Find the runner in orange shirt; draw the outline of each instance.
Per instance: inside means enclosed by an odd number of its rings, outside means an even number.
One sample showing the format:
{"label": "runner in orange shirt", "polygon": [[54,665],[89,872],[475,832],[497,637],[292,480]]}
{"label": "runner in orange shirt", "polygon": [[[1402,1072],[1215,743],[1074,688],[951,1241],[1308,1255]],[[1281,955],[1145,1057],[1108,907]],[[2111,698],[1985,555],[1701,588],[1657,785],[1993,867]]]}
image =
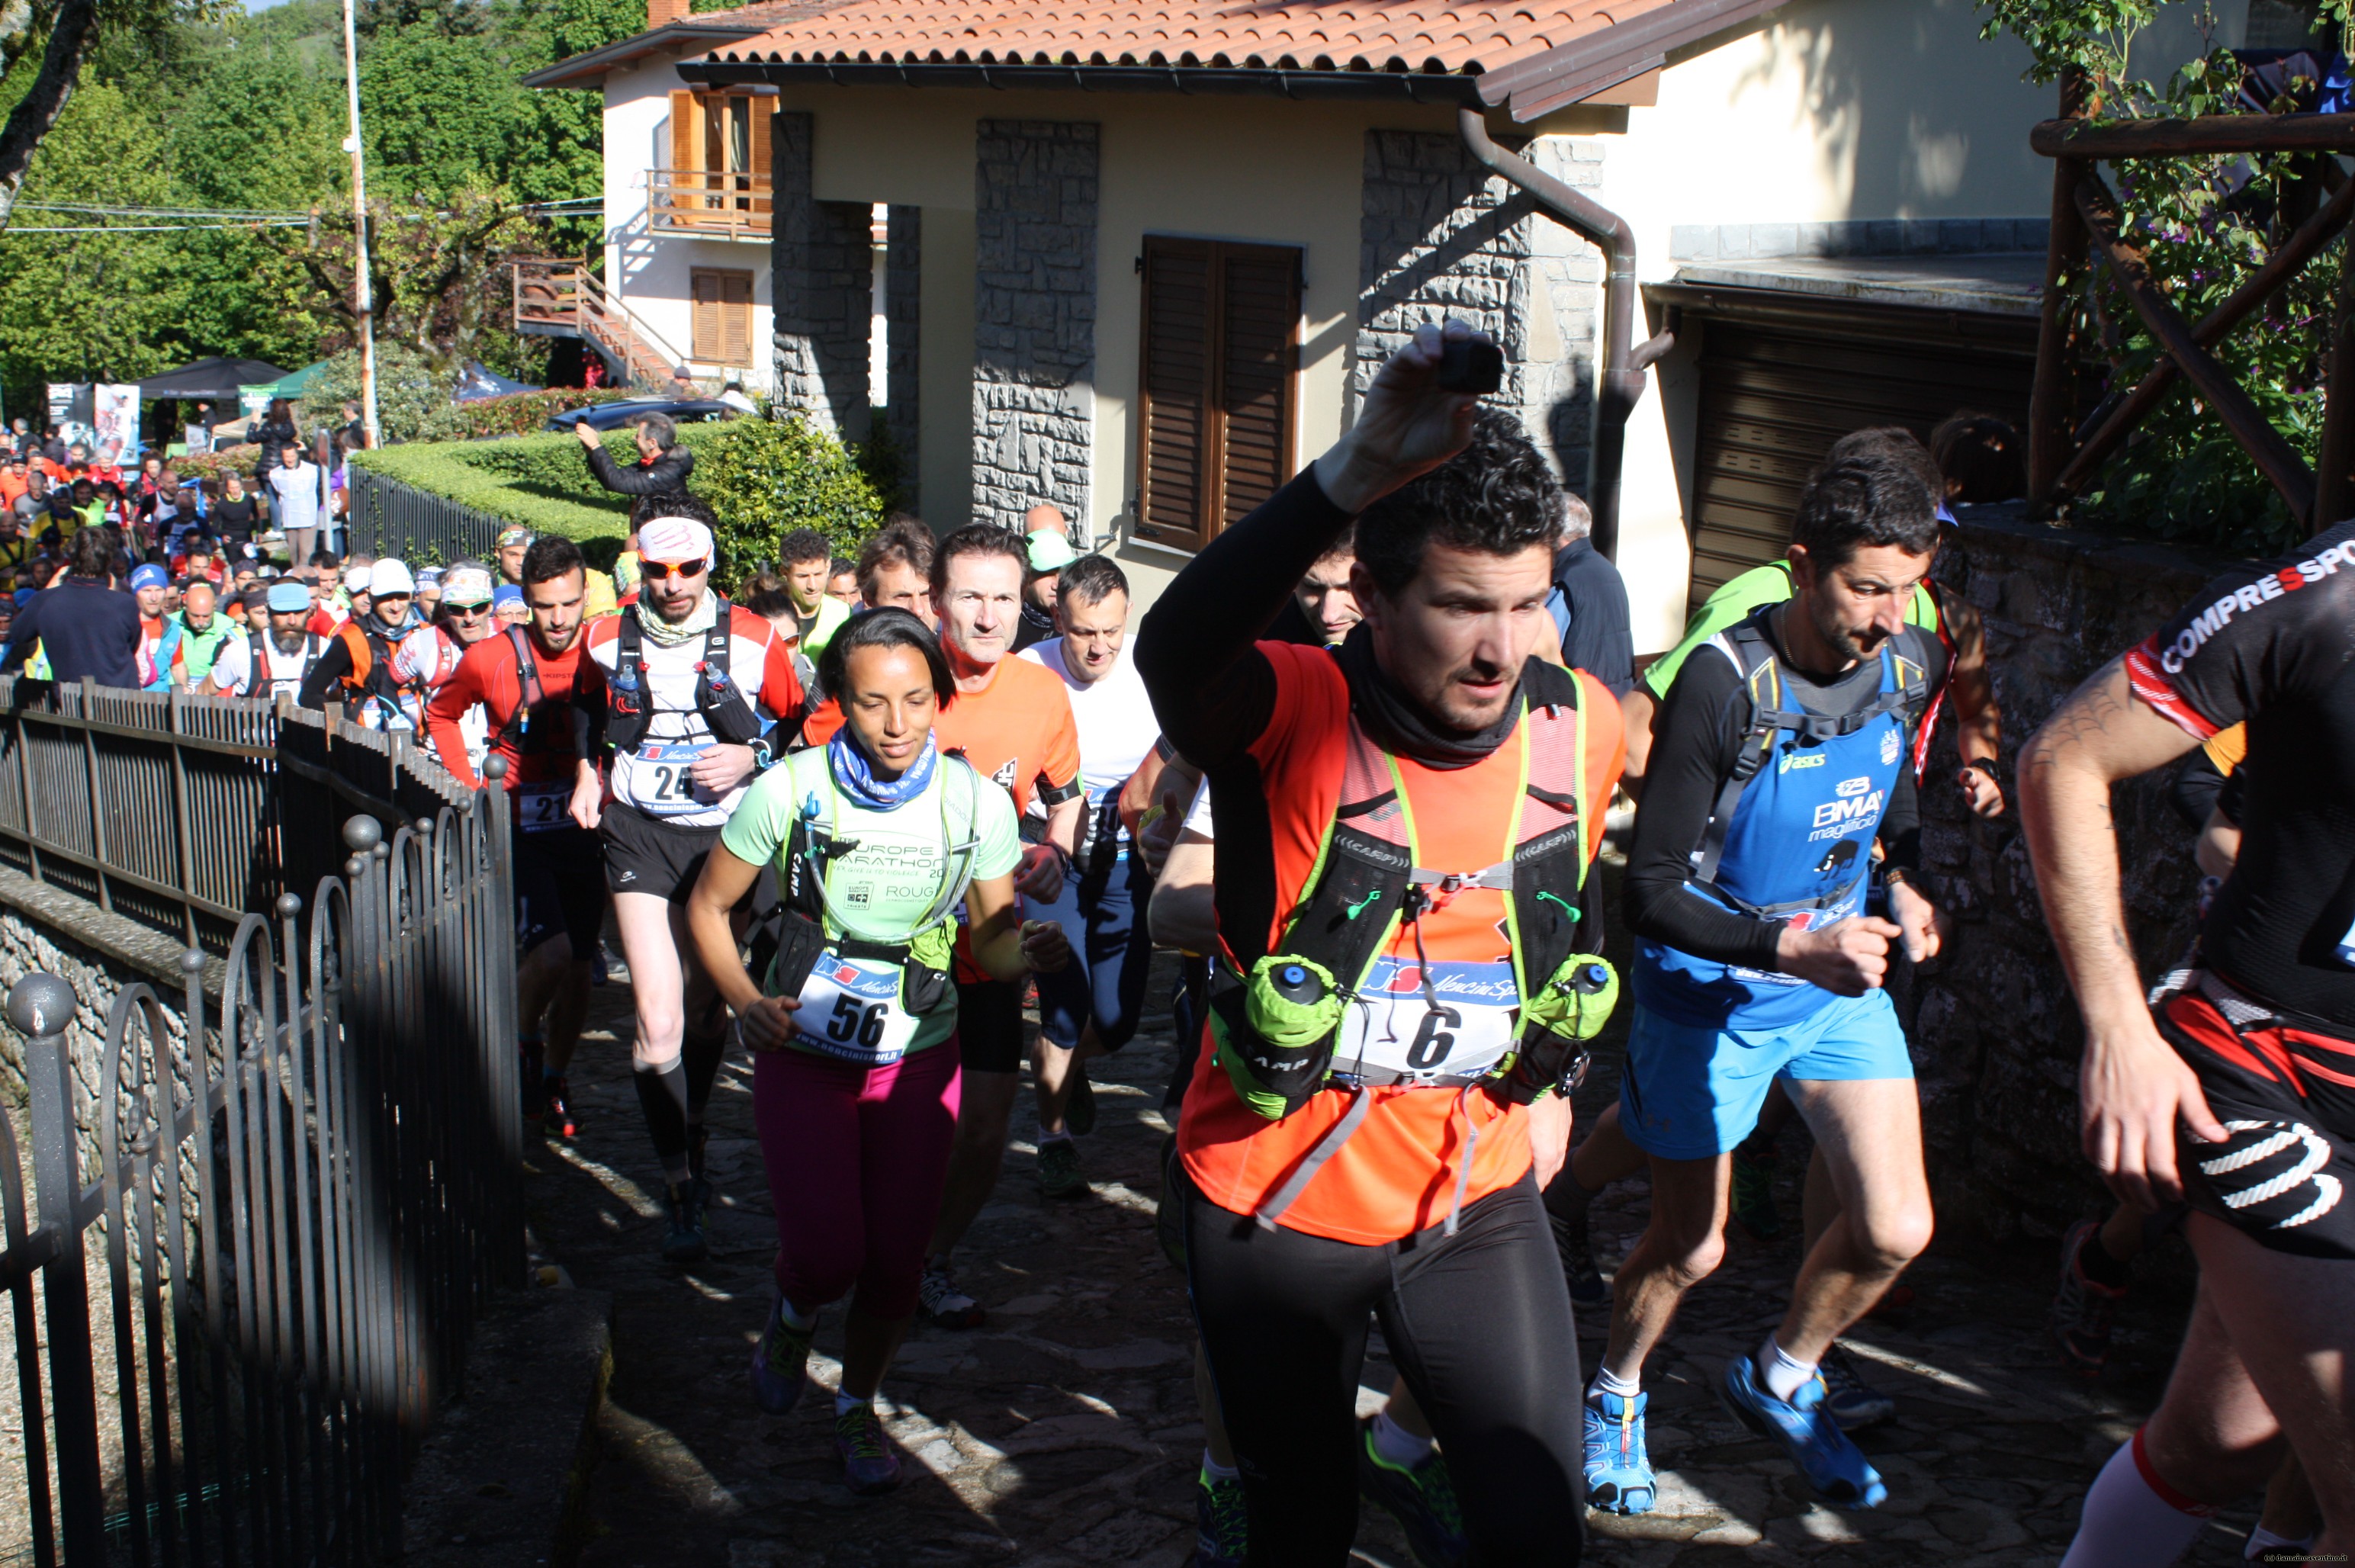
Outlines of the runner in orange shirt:
{"label": "runner in orange shirt", "polygon": [[[1204,549],[1145,618],[1136,657],[1168,741],[1211,778],[1220,822],[1213,891],[1220,948],[1206,1039],[1178,1128],[1190,1298],[1245,1486],[1252,1560],[1317,1568],[1347,1562],[1359,1517],[1354,1403],[1370,1312],[1446,1454],[1473,1558],[1519,1564],[1573,1563],[1580,1553],[1580,1388],[1572,1308],[1534,1177],[1533,1147],[1557,1165],[1568,1135],[1566,1092],[1616,995],[1586,878],[1623,753],[1617,706],[1597,680],[1537,660],[1561,517],[1560,487],[1515,421],[1441,383],[1442,329],[1429,325],[1375,377],[1356,425],[1313,466]],[[1365,618],[1337,652],[1254,640],[1305,569],[1356,518],[1353,590]]]}
{"label": "runner in orange shirt", "polygon": [[[1009,657],[1018,627],[1026,556],[1022,537],[1000,527],[975,525],[952,532],[932,552],[929,595],[958,689],[933,726],[938,743],[1010,792],[1018,813],[1026,812],[1035,795],[1048,809],[1042,841],[1028,846],[1013,883],[1018,895],[1039,903],[1051,902],[1060,891],[1084,809],[1076,726],[1063,681],[1040,665]],[[963,1097],[949,1176],[919,1296],[922,1313],[940,1327],[970,1328],[983,1321],[984,1308],[957,1287],[950,1269],[952,1253],[997,1182],[1024,1048],[1020,987],[991,979],[970,960],[961,933],[957,972]],[[842,724],[839,708],[830,700],[813,714],[803,731],[808,744],[824,743]]]}

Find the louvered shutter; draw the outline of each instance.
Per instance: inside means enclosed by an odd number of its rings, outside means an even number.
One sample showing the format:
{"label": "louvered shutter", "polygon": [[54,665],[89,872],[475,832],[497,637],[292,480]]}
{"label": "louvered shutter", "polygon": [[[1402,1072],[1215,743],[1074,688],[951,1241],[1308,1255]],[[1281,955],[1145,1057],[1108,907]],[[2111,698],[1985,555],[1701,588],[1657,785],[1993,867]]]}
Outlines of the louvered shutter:
{"label": "louvered shutter", "polygon": [[720,363],[735,368],[751,365],[751,312],[753,279],[750,272],[730,272],[718,275],[720,285]]}
{"label": "louvered shutter", "polygon": [[750,117],[751,182],[738,186],[748,197],[738,204],[741,210],[766,217],[771,211],[773,120],[777,100],[765,95],[755,95],[747,101]]}
{"label": "louvered shutter", "polygon": [[1211,485],[1212,431],[1214,247],[1209,243],[1146,237],[1144,332],[1141,357],[1138,536],[1178,548],[1195,550],[1206,541],[1205,517]]}
{"label": "louvered shutter", "polygon": [[690,353],[695,359],[705,362],[722,362],[720,350],[723,335],[722,319],[722,279],[719,273],[698,270],[691,272],[692,315]]}
{"label": "louvered shutter", "polygon": [[1293,398],[1300,264],[1297,251],[1281,248],[1222,246],[1220,262],[1220,496],[1214,513],[1217,530],[1235,523],[1273,495],[1293,473]]}
{"label": "louvered shutter", "polygon": [[670,182],[668,193],[652,193],[658,205],[680,212],[699,205],[699,199],[688,193],[696,190],[700,183],[688,172],[700,167],[701,112],[695,93],[689,91],[670,91]]}

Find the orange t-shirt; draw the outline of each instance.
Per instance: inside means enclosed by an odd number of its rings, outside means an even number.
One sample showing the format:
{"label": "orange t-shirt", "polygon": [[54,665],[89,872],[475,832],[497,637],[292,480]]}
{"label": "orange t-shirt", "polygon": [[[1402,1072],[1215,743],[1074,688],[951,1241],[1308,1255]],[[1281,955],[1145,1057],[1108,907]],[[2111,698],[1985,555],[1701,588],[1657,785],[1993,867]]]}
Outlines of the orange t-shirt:
{"label": "orange t-shirt", "polygon": [[[1373,1102],[1364,1121],[1281,1217],[1284,1228],[1358,1244],[1387,1243],[1445,1221],[1455,1200],[1457,1171],[1470,1144],[1472,1163],[1465,1204],[1517,1183],[1532,1164],[1525,1107],[1505,1104],[1486,1092],[1393,1086],[1364,1090]],[[1263,807],[1274,882],[1271,930],[1221,940],[1234,969],[1280,944],[1290,912],[1306,891],[1327,826],[1338,807],[1350,711],[1348,687],[1337,663],[1323,650],[1274,643],[1258,645],[1275,674],[1275,702],[1265,730],[1248,750],[1261,788],[1233,804],[1219,795],[1220,879],[1230,876],[1230,844],[1257,842],[1259,828],[1232,819]],[[1320,1092],[1282,1120],[1267,1120],[1242,1103],[1207,1038],[1182,1114],[1178,1144],[1188,1177],[1208,1200],[1238,1214],[1256,1213],[1351,1105],[1347,1092]],[[1435,770],[1401,756],[1397,763],[1416,827],[1419,863],[1437,869],[1479,870],[1498,861],[1520,810],[1520,744],[1510,739],[1484,760],[1459,770]],[[1509,958],[1502,893],[1474,887],[1443,901],[1421,918],[1422,955],[1439,961],[1490,962]],[[1601,840],[1603,808],[1625,763],[1619,707],[1601,683],[1580,672],[1591,855]],[[1384,955],[1412,962],[1417,956],[1415,932],[1402,922]]]}

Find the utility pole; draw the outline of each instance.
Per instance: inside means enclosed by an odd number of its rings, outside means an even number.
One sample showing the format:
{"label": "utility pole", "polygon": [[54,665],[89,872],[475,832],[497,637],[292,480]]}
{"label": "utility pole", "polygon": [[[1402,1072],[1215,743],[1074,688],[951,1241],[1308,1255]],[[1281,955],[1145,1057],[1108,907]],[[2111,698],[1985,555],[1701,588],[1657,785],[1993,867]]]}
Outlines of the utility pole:
{"label": "utility pole", "polygon": [[343,0],[343,22],[346,54],[349,133],[343,145],[351,157],[356,251],[355,305],[359,336],[363,426],[367,445],[371,448],[380,445],[373,334],[373,307],[369,257],[356,40],[355,0]]}

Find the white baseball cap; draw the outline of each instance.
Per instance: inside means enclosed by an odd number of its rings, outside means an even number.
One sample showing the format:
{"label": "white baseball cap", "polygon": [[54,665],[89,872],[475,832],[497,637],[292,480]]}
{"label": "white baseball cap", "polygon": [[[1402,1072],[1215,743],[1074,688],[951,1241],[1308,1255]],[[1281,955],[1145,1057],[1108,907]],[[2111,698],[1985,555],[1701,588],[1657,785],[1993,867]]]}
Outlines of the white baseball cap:
{"label": "white baseball cap", "polygon": [[415,591],[415,583],[410,571],[405,563],[396,559],[384,559],[375,562],[368,575],[367,588],[372,597],[393,595],[412,595]]}
{"label": "white baseball cap", "polygon": [[346,568],[342,574],[341,581],[345,590],[351,592],[364,592],[368,589],[371,574],[369,567],[355,565]]}

